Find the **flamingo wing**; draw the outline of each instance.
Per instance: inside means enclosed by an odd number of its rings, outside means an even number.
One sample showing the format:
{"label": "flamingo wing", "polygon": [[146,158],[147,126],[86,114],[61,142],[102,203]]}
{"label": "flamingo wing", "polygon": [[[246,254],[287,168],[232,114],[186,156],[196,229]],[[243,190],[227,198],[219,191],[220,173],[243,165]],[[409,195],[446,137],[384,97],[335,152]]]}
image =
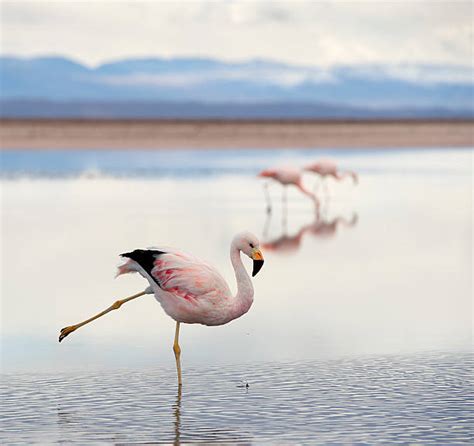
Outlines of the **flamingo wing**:
{"label": "flamingo wing", "polygon": [[149,281],[153,288],[156,284],[162,290],[191,302],[204,298],[213,298],[230,295],[230,291],[224,279],[216,269],[204,262],[188,254],[168,248],[139,250],[120,255],[129,259],[134,263],[127,262],[128,269],[138,272]]}

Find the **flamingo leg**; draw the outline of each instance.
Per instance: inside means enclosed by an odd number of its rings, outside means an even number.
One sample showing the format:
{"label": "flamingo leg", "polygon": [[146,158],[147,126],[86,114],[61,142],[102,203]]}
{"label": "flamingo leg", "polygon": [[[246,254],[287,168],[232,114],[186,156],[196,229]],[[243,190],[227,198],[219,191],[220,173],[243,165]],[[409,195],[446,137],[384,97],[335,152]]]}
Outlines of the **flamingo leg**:
{"label": "flamingo leg", "polygon": [[179,389],[182,385],[181,370],[181,366],[180,359],[181,349],[178,342],[179,340],[179,335],[180,323],[176,321],[175,340],[174,338],[173,350],[175,355],[177,372],[178,379],[178,383]]}
{"label": "flamingo leg", "polygon": [[270,227],[271,219],[271,213],[267,213],[266,218],[265,216],[264,228],[263,226],[262,236],[264,240],[267,240]]}
{"label": "flamingo leg", "polygon": [[287,226],[287,215],[288,211],[287,200],[287,186],[283,186],[282,193],[282,224],[283,230],[286,234]]}
{"label": "flamingo leg", "polygon": [[105,310],[86,320],[80,323],[70,326],[68,326],[62,329],[61,330],[59,338],[59,343],[67,336],[79,328],[103,316],[113,310],[120,309],[121,305],[127,302],[137,298],[146,294],[148,294],[148,290],[144,291],[136,294],[126,298],[119,300],[115,301],[112,305]]}
{"label": "flamingo leg", "polygon": [[329,188],[328,179],[326,178],[324,178],[324,193],[327,198],[329,195]]}
{"label": "flamingo leg", "polygon": [[316,180],[314,184],[314,192],[313,190],[314,195],[317,195],[319,191],[319,189],[321,182],[320,184],[320,179],[316,178]]}
{"label": "flamingo leg", "polygon": [[282,189],[282,208],[287,206],[287,187],[285,184]]}
{"label": "flamingo leg", "polygon": [[267,204],[267,213],[270,214],[272,210],[271,201],[268,189],[268,183],[264,183],[263,187],[264,189],[264,193]]}

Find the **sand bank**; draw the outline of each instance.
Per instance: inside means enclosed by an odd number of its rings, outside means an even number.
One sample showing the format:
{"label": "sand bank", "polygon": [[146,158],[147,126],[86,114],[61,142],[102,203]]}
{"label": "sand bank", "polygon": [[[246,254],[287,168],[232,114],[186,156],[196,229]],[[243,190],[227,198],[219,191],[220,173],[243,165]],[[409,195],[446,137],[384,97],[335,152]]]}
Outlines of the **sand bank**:
{"label": "sand bank", "polygon": [[121,148],[125,149],[202,148],[343,148],[418,147],[473,147],[474,120],[404,120],[382,121],[302,121],[184,120],[30,120],[2,119],[0,123],[0,144],[3,149],[29,148],[33,149],[84,148],[94,149]]}

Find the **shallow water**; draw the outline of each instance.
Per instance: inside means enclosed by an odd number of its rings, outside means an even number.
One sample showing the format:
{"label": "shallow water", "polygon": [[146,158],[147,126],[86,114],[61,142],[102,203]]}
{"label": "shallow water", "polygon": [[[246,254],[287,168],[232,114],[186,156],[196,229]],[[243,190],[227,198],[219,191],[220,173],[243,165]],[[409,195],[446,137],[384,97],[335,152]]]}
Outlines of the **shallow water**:
{"label": "shallow water", "polygon": [[[1,176],[2,220],[2,390],[4,442],[164,442],[210,440],[252,442],[431,442],[445,443],[465,442],[472,430],[467,413],[471,359],[468,352],[472,345],[472,149],[410,151],[299,151],[72,152],[3,151]],[[247,315],[223,327],[183,326],[181,334],[185,387],[177,403],[172,350],[173,324],[150,295],[130,303],[58,343],[59,328],[84,319],[109,306],[116,298],[134,294],[146,286],[138,276],[113,277],[118,253],[159,243],[180,247],[216,265],[234,289],[234,279],[228,256],[230,238],[243,228],[256,233],[264,244],[265,266],[254,280],[255,303]],[[278,184],[269,186],[274,211],[268,216],[261,183],[254,175],[261,168],[290,162],[297,165],[328,155],[360,173],[360,185],[332,183],[318,215],[308,200],[290,188],[285,209]],[[248,380],[250,389],[238,387],[240,380]],[[308,187],[313,187],[314,178],[305,176]]]}
{"label": "shallow water", "polygon": [[186,381],[181,395],[173,384],[174,371],[169,369],[125,370],[110,372],[105,375],[97,373],[31,375],[25,374],[4,376],[2,387],[2,432],[0,440],[22,443],[44,442],[79,443],[93,442],[116,443],[159,443],[213,441],[248,443],[276,442],[281,443],[309,442],[323,444],[345,443],[466,444],[473,441],[472,356],[467,354],[426,354],[419,356],[394,356],[320,361],[195,368],[186,368]]}

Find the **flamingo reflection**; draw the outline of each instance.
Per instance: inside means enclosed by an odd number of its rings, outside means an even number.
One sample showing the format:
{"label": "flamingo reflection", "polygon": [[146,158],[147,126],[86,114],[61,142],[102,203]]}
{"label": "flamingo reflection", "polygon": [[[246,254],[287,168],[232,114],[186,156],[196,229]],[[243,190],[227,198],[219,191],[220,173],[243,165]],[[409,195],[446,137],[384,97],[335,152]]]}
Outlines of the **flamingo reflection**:
{"label": "flamingo reflection", "polygon": [[178,391],[175,405],[174,406],[174,432],[175,434],[174,445],[179,445],[180,443],[181,431],[181,406],[182,390],[181,386],[178,386]]}
{"label": "flamingo reflection", "polygon": [[297,233],[293,235],[289,235],[286,233],[284,233],[278,237],[271,240],[262,244],[262,245],[265,250],[284,253],[287,254],[298,251],[304,234],[304,228],[301,228]]}
{"label": "flamingo reflection", "polygon": [[316,206],[313,221],[300,227],[295,233],[289,234],[287,222],[287,208],[283,209],[284,213],[280,235],[272,239],[268,239],[268,235],[271,221],[271,214],[267,214],[264,226],[262,239],[263,239],[262,247],[267,251],[277,252],[284,254],[291,254],[297,252],[300,248],[306,234],[316,238],[328,239],[335,237],[340,227],[350,228],[356,226],[358,222],[358,215],[354,212],[350,219],[343,216],[337,216],[330,219],[327,215],[328,211],[327,207],[323,210]]}
{"label": "flamingo reflection", "polygon": [[303,227],[303,232],[319,238],[331,238],[335,236],[339,227],[342,226],[347,228],[352,227],[357,225],[358,219],[358,215],[354,211],[352,218],[349,220],[342,216],[338,216],[330,220],[324,217],[320,216],[315,219],[312,223]]}
{"label": "flamingo reflection", "polygon": [[288,210],[285,202],[282,208],[282,217],[281,232],[280,236],[270,240],[268,240],[268,235],[272,217],[272,213],[267,213],[262,234],[263,232],[263,239],[262,248],[269,251],[278,252],[289,254],[298,251],[304,231],[302,227],[295,235],[288,235],[288,220],[287,218]]}

